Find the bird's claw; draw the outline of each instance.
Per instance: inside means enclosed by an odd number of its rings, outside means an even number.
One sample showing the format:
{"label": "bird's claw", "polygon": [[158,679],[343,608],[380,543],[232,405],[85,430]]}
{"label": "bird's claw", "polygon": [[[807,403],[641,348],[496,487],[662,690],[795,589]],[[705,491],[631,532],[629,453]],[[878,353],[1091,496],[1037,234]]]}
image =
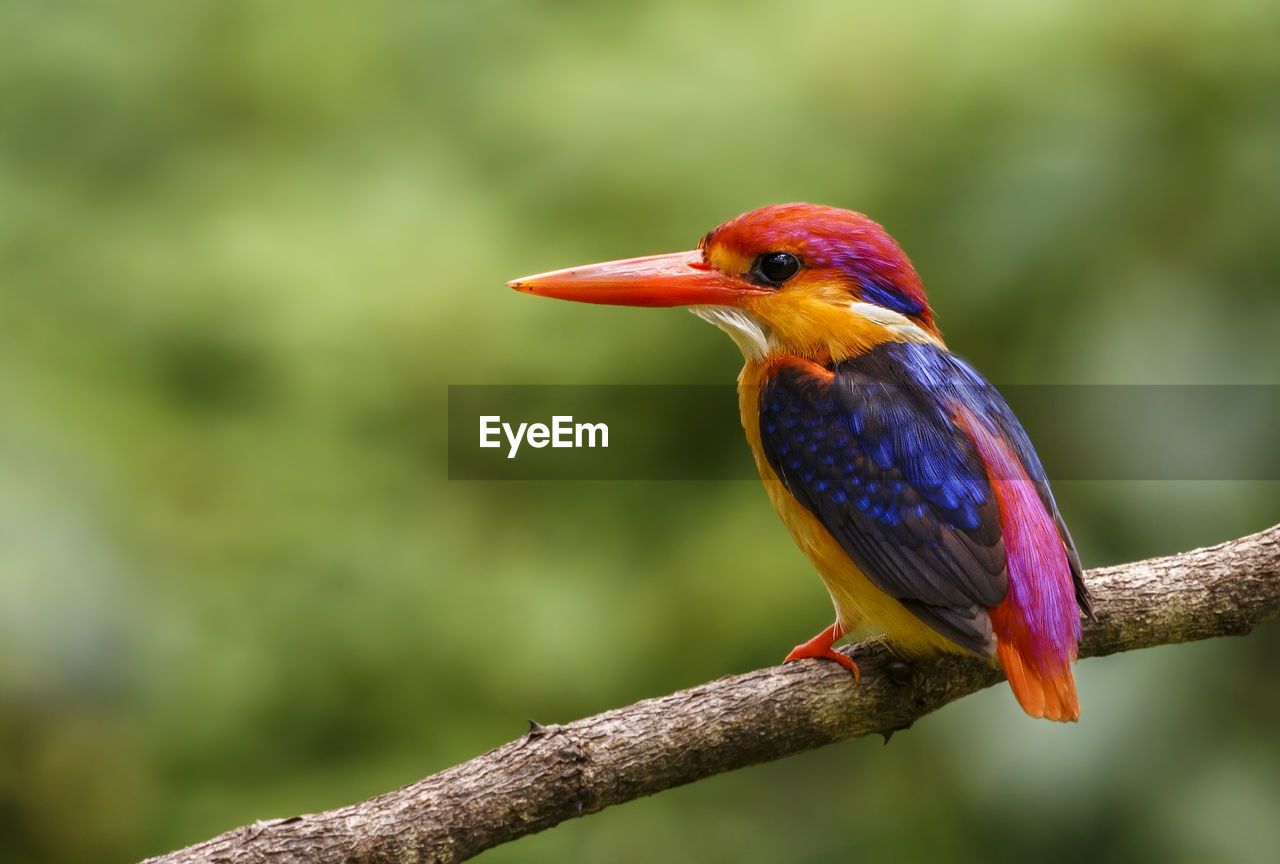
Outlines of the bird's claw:
{"label": "bird's claw", "polygon": [[809,641],[797,646],[784,658],[784,662],[800,659],[811,658],[831,660],[840,664],[853,673],[856,681],[860,680],[860,670],[850,656],[832,648],[833,643],[844,635],[846,631],[840,623],[836,622]]}

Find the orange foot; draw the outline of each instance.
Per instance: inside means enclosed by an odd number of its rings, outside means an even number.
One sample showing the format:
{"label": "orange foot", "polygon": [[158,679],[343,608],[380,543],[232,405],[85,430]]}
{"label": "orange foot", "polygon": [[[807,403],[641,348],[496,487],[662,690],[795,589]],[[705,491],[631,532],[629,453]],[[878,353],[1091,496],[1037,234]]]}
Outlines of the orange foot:
{"label": "orange foot", "polygon": [[819,658],[833,660],[848,669],[854,674],[855,680],[860,680],[859,668],[849,656],[832,648],[834,642],[844,636],[846,632],[843,626],[837,621],[807,642],[797,646],[785,657],[784,662],[806,658]]}

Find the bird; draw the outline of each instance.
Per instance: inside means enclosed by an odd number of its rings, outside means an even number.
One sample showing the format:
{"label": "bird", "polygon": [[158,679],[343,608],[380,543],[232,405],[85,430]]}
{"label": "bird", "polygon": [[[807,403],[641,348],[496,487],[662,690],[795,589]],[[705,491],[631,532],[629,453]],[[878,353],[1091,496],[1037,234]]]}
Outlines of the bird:
{"label": "bird", "polygon": [[526,294],[592,303],[652,307],[683,306],[728,334],[745,356],[737,387],[742,426],[768,495],[786,527],[825,583],[837,615],[834,623],[787,654],[786,661],[823,657],[860,674],[852,658],[832,646],[850,633],[874,633],[902,658],[952,652],[998,660],[1020,706],[1030,717],[1076,722],[1081,712],[1071,665],[1077,660],[1082,617],[1092,614],[1079,554],[1051,493],[1046,473],[1025,431],[995,387],[945,344],[915,267],[881,225],[861,213],[823,205],[793,203],[767,206],[739,215],[704,235],[695,249],[563,269],[512,280],[508,286]]}

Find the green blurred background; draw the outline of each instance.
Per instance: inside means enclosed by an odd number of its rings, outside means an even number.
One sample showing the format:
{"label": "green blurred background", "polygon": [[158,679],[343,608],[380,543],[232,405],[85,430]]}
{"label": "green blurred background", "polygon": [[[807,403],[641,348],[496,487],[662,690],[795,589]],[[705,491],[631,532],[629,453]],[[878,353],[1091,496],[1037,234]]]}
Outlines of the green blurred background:
{"label": "green blurred background", "polygon": [[[521,735],[526,717],[555,723],[770,663],[830,620],[829,600],[754,483],[460,483],[445,474],[447,384],[727,383],[741,362],[730,340],[687,314],[540,302],[502,287],[517,275],[588,261],[685,248],[720,221],[763,203],[802,199],[860,209],[883,222],[915,259],[950,343],[998,383],[1280,383],[1280,4],[1257,2],[1031,3],[535,3],[8,2],[0,8],[0,860],[134,860],[261,818],[330,808],[404,784]],[[1004,687],[961,701],[891,741],[861,740],[666,792],[486,853],[481,861],[830,861],[834,860],[1263,861],[1280,846],[1280,626],[1250,636],[1084,662],[1078,673],[1085,717],[1072,728],[1027,720]],[[1280,518],[1280,483],[1075,483],[1056,489],[1088,566],[1177,551],[1258,530]]]}

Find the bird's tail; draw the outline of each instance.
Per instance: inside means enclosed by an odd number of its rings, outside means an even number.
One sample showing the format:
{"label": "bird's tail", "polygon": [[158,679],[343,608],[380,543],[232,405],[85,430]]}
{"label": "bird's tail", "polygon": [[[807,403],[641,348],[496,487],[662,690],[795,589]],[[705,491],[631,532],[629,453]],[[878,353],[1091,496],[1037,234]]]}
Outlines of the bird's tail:
{"label": "bird's tail", "polygon": [[1070,664],[1063,663],[1060,668],[1049,670],[1038,669],[1036,665],[1027,661],[1014,642],[1001,640],[997,648],[998,657],[1015,696],[1025,712],[1032,717],[1060,721],[1077,721],[1081,711]]}
{"label": "bird's tail", "polygon": [[1066,546],[1050,508],[1029,477],[1023,457],[1013,451],[1011,445],[967,411],[960,411],[956,418],[968,432],[983,459],[1000,508],[1002,533],[1007,553],[1009,589],[999,606],[988,609],[997,642],[997,653],[1017,700],[1030,716],[1060,721],[1078,720],[1080,710],[1070,663],[1075,659],[1080,633],[1079,611]]}

